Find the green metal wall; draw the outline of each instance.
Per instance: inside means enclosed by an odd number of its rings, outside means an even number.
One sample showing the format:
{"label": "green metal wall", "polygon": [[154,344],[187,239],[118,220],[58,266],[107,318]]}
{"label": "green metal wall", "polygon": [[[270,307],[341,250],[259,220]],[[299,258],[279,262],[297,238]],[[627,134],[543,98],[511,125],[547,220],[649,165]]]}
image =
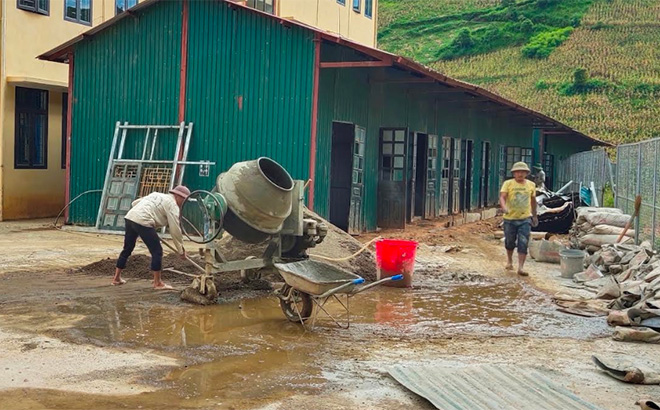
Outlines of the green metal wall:
{"label": "green metal wall", "polygon": [[297,26],[286,27],[279,22],[239,8],[232,8],[226,3],[214,1],[191,1],[186,110],[186,120],[195,123],[189,158],[214,160],[217,164],[209,178],[201,178],[193,167],[187,173],[185,182],[194,188],[209,188],[213,186],[216,173],[225,171],[235,162],[268,156],[279,162],[297,179],[307,179],[309,175],[309,147],[311,132],[311,119],[314,53],[313,32]]}
{"label": "green metal wall", "polygon": [[[314,51],[313,32],[296,26],[289,27],[254,13],[213,0],[189,1],[188,65],[185,121],[194,123],[188,160],[215,160],[209,177],[200,177],[197,167],[188,167],[184,182],[194,189],[210,189],[214,184],[215,176],[236,162],[267,155],[279,162],[297,179],[309,178],[309,146],[310,142]],[[178,124],[182,2],[167,2],[158,3],[78,44],[75,50],[72,143],[72,198],[87,189],[102,189],[115,122],[119,120],[137,124]],[[101,195],[93,194],[79,199],[71,208],[70,221],[77,224],[94,224]],[[137,146],[127,146],[127,151],[142,149]]]}
{"label": "green metal wall", "polygon": [[[379,130],[384,127],[406,128],[410,131],[472,140],[474,144],[473,177],[471,192],[471,201],[473,208],[477,206],[481,173],[481,141],[491,142],[489,193],[488,203],[497,204],[500,178],[499,149],[505,146],[516,146],[531,148],[533,128],[512,121],[501,113],[484,111],[481,105],[456,103],[454,94],[427,94],[424,85],[382,83],[375,80],[390,77],[395,80],[398,74],[386,69],[344,69],[322,69],[320,77],[317,168],[316,195],[315,208],[322,215],[327,217],[329,213],[330,154],[332,141],[332,121],[350,122],[368,129],[365,160],[365,187],[364,210],[367,230],[375,230],[377,221],[378,156]],[[357,54],[334,45],[323,44],[322,61],[354,61],[358,59]],[[548,148],[551,154],[558,149],[575,152],[583,149],[583,145],[549,144]],[[442,200],[438,189],[438,201]]]}
{"label": "green metal wall", "polygon": [[[161,2],[140,12],[133,18],[123,19],[100,34],[85,40],[76,46],[74,58],[74,97],[72,102],[71,165],[71,199],[88,189],[102,189],[116,120],[136,124],[176,124],[178,108],[180,47],[181,35],[181,2]],[[90,194],[82,197],[71,206],[69,222],[89,225],[95,223],[101,194]]]}

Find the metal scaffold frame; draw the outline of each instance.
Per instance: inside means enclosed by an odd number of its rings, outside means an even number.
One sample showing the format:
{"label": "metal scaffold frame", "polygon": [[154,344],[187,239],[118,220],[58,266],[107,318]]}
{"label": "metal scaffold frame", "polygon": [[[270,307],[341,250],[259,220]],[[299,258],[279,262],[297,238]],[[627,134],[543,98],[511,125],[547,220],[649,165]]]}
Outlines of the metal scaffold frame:
{"label": "metal scaffold frame", "polygon": [[[112,142],[104,181],[103,190],[96,221],[96,228],[101,230],[104,211],[108,197],[113,171],[117,165],[136,165],[141,169],[143,165],[152,164],[167,165],[171,166],[171,172],[168,190],[182,183],[187,165],[193,165],[206,166],[215,165],[215,162],[205,161],[187,161],[193,126],[192,122],[188,123],[182,122],[177,125],[132,125],[126,122],[117,121]],[[172,159],[154,159],[159,139],[159,132],[165,130],[178,130],[176,143]],[[125,158],[125,150],[127,142],[130,138],[129,130],[145,130],[142,151],[140,158]]]}

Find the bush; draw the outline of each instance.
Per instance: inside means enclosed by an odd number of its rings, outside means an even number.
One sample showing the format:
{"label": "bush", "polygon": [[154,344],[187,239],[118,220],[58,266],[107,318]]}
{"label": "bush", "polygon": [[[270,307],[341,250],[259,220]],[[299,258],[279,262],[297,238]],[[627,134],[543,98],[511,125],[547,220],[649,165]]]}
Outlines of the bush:
{"label": "bush", "polygon": [[530,19],[526,18],[520,23],[521,24],[519,28],[521,32],[526,33],[528,34],[533,32],[534,30],[534,24]]}
{"label": "bush", "polygon": [[551,88],[551,84],[548,81],[544,80],[540,80],[536,82],[535,87],[536,89],[541,91],[544,90]]}
{"label": "bush", "polygon": [[573,82],[562,84],[559,88],[559,95],[570,96],[580,94],[584,94],[613,88],[614,85],[606,80],[594,78],[590,78],[586,69],[582,68],[577,68],[573,74]]}
{"label": "bush", "polygon": [[474,39],[472,38],[472,34],[470,30],[466,28],[464,28],[459,31],[457,35],[452,42],[451,47],[455,50],[465,50],[470,48],[474,46]]}
{"label": "bush", "polygon": [[522,52],[525,57],[542,59],[547,57],[558,47],[569,38],[574,29],[571,27],[566,27],[564,28],[543,32],[531,38],[527,45],[522,48]]}

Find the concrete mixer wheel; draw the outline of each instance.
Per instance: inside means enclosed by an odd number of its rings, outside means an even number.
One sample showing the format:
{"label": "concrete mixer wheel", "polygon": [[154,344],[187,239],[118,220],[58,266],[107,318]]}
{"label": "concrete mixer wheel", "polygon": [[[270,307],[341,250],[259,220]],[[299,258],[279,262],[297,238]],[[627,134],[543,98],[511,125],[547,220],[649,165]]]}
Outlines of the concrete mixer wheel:
{"label": "concrete mixer wheel", "polygon": [[310,295],[295,289],[291,289],[289,285],[285,285],[280,292],[284,296],[289,295],[287,299],[280,298],[280,304],[283,312],[287,319],[292,322],[304,322],[311,316],[313,308],[313,302]]}

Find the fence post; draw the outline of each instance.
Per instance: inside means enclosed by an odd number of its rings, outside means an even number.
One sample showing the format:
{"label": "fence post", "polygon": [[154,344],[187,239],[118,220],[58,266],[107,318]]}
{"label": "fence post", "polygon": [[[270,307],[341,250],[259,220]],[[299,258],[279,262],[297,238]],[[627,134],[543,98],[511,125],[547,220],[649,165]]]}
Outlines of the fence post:
{"label": "fence post", "polygon": [[[638,143],[638,154],[637,169],[637,173],[636,190],[635,197],[641,194],[641,180],[642,158],[642,143]],[[635,231],[635,244],[639,245],[640,226],[641,212],[641,206],[640,209],[640,215],[636,218],[635,225],[636,230]],[[634,206],[633,211],[634,213]]]}
{"label": "fence post", "polygon": [[657,183],[658,161],[658,145],[660,141],[657,140],[653,142],[654,148],[654,160],[653,183],[653,199],[651,203],[653,208],[652,224],[651,229],[652,227],[651,239],[652,237],[652,247],[655,248],[656,234],[656,226],[657,196]]}
{"label": "fence post", "polygon": [[623,161],[621,159],[621,146],[617,146],[616,151],[616,159],[617,163],[615,179],[617,188],[615,192],[614,193],[615,204],[615,208],[620,208],[619,198],[620,186],[619,175],[621,170],[621,166]]}

